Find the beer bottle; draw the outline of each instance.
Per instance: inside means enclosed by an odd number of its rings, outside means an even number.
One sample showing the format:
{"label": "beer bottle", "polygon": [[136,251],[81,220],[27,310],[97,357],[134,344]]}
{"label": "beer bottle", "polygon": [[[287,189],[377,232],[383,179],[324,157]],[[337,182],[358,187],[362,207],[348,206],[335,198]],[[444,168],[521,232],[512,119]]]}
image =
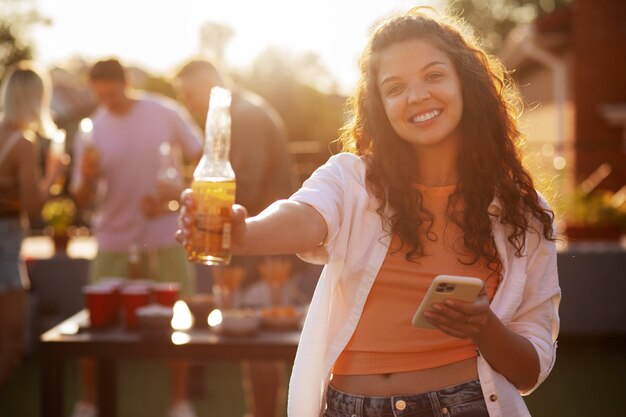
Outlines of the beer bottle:
{"label": "beer bottle", "polygon": [[178,194],[182,183],[182,179],[178,167],[178,155],[172,147],[169,141],[164,141],[159,147],[159,167],[157,173],[157,195],[159,200],[159,204],[167,211],[177,211],[179,207],[179,202],[174,196]]}
{"label": "beer bottle", "polygon": [[139,246],[135,243],[131,243],[128,248],[127,269],[127,278],[133,280],[141,279],[145,278],[143,272],[141,262],[141,255],[139,251]]}
{"label": "beer bottle", "polygon": [[230,107],[231,101],[231,91],[220,87],[215,87],[211,90],[210,103],[206,121],[204,153],[194,172],[192,186],[195,211],[190,241],[187,248],[189,261],[212,265],[227,265],[230,261],[230,248],[231,232],[230,213],[231,207],[235,200],[235,175],[229,160],[231,125]]}

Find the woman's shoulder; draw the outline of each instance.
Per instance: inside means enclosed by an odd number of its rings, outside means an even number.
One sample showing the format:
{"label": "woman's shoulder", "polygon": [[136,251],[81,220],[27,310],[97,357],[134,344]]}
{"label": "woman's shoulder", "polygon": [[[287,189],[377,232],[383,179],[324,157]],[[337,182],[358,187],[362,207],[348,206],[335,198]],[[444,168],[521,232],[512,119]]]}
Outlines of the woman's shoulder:
{"label": "woman's shoulder", "polygon": [[339,168],[357,170],[365,170],[365,160],[360,156],[356,154],[349,152],[341,152],[331,156],[326,163]]}
{"label": "woman's shoulder", "polygon": [[3,149],[5,145],[8,152],[14,151],[15,152],[22,152],[32,150],[36,146],[38,138],[35,132],[29,131],[17,131],[6,136],[3,140]]}
{"label": "woman's shoulder", "polygon": [[330,157],[326,163],[322,168],[335,171],[340,176],[347,179],[349,178],[357,181],[358,182],[364,182],[366,165],[365,160],[361,156],[348,152],[341,152]]}
{"label": "woman's shoulder", "polygon": [[25,132],[15,132],[0,139],[0,164],[4,167],[8,166],[10,170],[13,170],[15,166],[21,166],[28,169],[32,162],[33,161],[34,149],[36,145],[36,135]]}
{"label": "woman's shoulder", "polygon": [[[490,204],[490,208],[492,208],[495,210],[490,210],[490,213],[495,214],[499,214],[503,210],[504,204],[502,198],[497,191]],[[538,205],[544,210],[551,210],[551,206],[548,200],[544,194],[536,189],[531,190],[536,196]],[[530,206],[523,202],[518,208],[521,213],[531,213]]]}
{"label": "woman's shoulder", "polygon": [[538,199],[539,205],[545,210],[551,210],[550,204],[548,200],[545,195],[541,192],[537,190],[534,191],[536,192]]}
{"label": "woman's shoulder", "polygon": [[31,159],[35,151],[39,149],[41,145],[39,140],[37,136],[34,132],[27,131],[20,134],[18,139],[15,144],[14,149],[18,154],[20,161],[24,160],[25,156],[29,160]]}

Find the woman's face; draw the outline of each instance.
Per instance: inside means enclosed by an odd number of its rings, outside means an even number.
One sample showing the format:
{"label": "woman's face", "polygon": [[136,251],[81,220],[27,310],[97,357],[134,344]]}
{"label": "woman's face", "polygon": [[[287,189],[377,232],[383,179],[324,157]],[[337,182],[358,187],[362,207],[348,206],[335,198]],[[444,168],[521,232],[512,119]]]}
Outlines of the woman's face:
{"label": "woman's face", "polygon": [[386,114],[394,130],[401,138],[410,143],[418,150],[426,148],[445,147],[452,145],[455,150],[460,140],[459,124],[462,118],[463,108],[462,92],[459,77],[451,61],[447,55],[428,40],[416,39],[392,45],[378,54],[379,68],[377,83]]}

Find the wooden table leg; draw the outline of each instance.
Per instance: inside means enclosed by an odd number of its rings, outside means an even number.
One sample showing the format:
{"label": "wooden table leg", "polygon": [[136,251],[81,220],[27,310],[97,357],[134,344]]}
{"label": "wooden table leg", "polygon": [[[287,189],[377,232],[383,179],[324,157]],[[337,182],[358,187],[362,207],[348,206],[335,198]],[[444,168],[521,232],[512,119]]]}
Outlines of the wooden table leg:
{"label": "wooden table leg", "polygon": [[64,392],[64,370],[65,362],[62,358],[52,354],[50,351],[41,345],[40,368],[40,393],[41,397],[40,410],[42,417],[62,417],[64,414],[63,406]]}
{"label": "wooden table leg", "polygon": [[117,362],[111,359],[98,359],[98,381],[97,386],[98,394],[98,399],[99,417],[113,417],[117,416],[117,374],[116,370]]}

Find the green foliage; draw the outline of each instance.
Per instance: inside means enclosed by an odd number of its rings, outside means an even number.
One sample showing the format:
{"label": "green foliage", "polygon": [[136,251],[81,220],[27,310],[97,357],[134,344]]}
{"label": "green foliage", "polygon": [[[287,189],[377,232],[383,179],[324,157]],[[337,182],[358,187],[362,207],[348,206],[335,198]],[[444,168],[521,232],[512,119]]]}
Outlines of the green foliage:
{"label": "green foliage", "polygon": [[32,27],[39,24],[48,24],[51,22],[35,10],[32,0],[4,0],[0,5],[0,78],[2,78],[7,67],[21,60],[32,59],[34,54],[29,37],[29,32]]}
{"label": "green foliage", "polygon": [[503,45],[504,40],[511,30],[519,25],[528,23],[541,14],[552,12],[556,8],[571,3],[571,0],[448,0],[449,7],[454,14],[463,18],[475,29],[482,40],[485,48],[492,53],[498,51]]}
{"label": "green foliage", "polygon": [[618,226],[621,230],[626,231],[626,204],[622,203],[621,205],[615,204],[615,194],[609,191],[598,191],[590,193],[585,193],[581,190],[576,190],[573,197],[568,215],[568,223],[577,226],[597,227]]}
{"label": "green foliage", "polygon": [[9,22],[0,22],[0,62],[4,68],[8,67],[21,60],[30,59],[32,58],[32,48],[27,45],[23,45],[19,40],[15,33],[15,30]]}
{"label": "green foliage", "polygon": [[73,201],[67,197],[57,197],[47,201],[42,210],[42,217],[45,222],[54,229],[55,235],[63,235],[72,224],[75,218],[76,212],[76,207]]}

